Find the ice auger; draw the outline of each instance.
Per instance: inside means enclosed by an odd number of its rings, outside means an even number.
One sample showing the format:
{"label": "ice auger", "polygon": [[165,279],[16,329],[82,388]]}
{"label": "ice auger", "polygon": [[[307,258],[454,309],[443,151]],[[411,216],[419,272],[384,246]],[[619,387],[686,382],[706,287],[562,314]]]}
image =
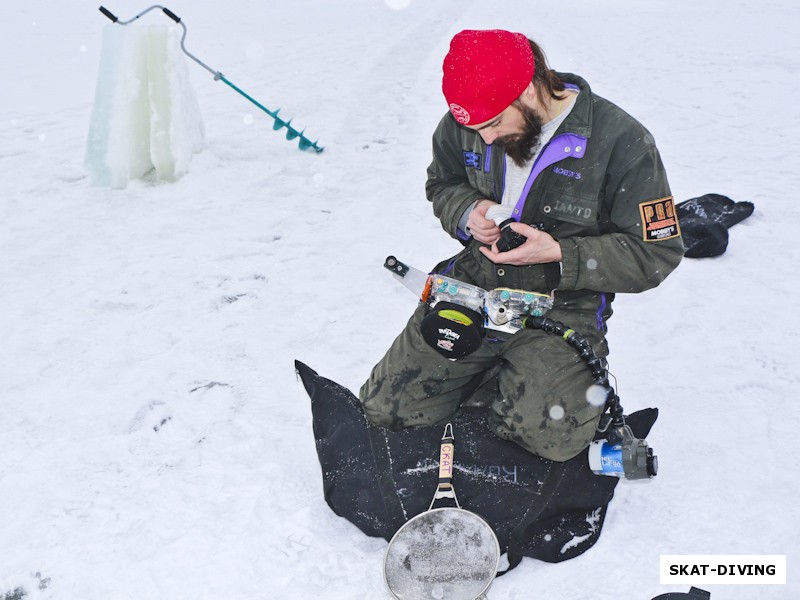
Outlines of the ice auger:
{"label": "ice auger", "polygon": [[324,148],[318,145],[316,141],[312,141],[304,135],[304,130],[298,130],[292,126],[290,118],[287,122],[278,116],[280,109],[272,111],[263,105],[230,81],[219,71],[213,69],[189,52],[185,46],[185,39],[187,35],[187,28],[180,18],[167,8],[159,5],[153,5],[127,21],[121,21],[116,16],[103,6],[98,7],[100,11],[113,22],[122,25],[126,25],[138,19],[152,10],[160,9],[167,16],[182,28],[183,32],[180,43],[182,51],[191,59],[212,74],[215,80],[220,80],[255,105],[274,119],[273,129],[277,131],[284,127],[287,127],[286,140],[292,140],[298,137],[299,149],[304,150],[311,149],[318,153],[322,152]]}

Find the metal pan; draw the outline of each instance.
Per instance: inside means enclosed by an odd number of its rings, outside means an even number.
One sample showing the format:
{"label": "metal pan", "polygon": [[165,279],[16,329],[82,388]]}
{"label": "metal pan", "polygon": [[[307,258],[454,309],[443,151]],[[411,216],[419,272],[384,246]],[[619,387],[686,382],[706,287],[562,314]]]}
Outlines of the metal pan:
{"label": "metal pan", "polygon": [[[396,600],[477,600],[483,598],[496,575],[500,559],[500,548],[496,535],[488,522],[478,515],[460,507],[452,482],[454,441],[451,424],[447,423],[440,447],[439,480],[436,492],[428,510],[407,521],[395,534],[389,544],[384,561],[384,577],[390,593]],[[434,503],[443,498],[453,499],[455,507],[434,508]]]}

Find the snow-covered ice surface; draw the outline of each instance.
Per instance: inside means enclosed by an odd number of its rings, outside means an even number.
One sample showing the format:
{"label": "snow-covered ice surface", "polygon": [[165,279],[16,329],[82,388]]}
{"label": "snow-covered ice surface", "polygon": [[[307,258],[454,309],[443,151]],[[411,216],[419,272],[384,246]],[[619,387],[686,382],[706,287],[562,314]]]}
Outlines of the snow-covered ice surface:
{"label": "snow-covered ice surface", "polygon": [[[584,75],[596,90],[642,120],[658,141],[678,201],[712,191],[755,203],[756,214],[732,229],[728,252],[715,260],[686,260],[660,289],[618,298],[610,325],[611,365],[626,409],[659,406],[662,414],[650,437],[662,470],[653,482],[620,484],[598,545],[577,559],[554,565],[528,560],[490,589],[491,600],[644,600],[689,587],[658,584],[660,554],[786,554],[789,580],[786,586],[705,586],[715,599],[800,598],[798,446],[800,370],[795,359],[800,341],[797,190],[800,186],[798,95],[800,5],[794,0],[569,2],[376,0],[204,3],[177,0],[167,5],[189,26],[188,47],[271,109],[280,107],[326,149],[322,155],[304,153],[271,129],[271,119],[194,64],[188,66],[206,127],[205,147],[174,185],[133,181],[124,191],[92,187],[83,163],[105,20],[92,2],[35,0],[7,4],[0,20],[0,257],[0,597],[22,587],[31,599],[143,599],[389,598],[381,575],[386,542],[365,537],[324,504],[307,397],[292,370],[295,357],[355,391],[405,322],[416,301],[381,266],[389,253],[425,270],[460,248],[442,232],[422,192],[431,134],[445,107],[439,91],[440,64],[450,38],[459,29],[502,27],[525,32],[542,43],[554,67]],[[117,2],[107,7],[124,19],[148,6]]]}

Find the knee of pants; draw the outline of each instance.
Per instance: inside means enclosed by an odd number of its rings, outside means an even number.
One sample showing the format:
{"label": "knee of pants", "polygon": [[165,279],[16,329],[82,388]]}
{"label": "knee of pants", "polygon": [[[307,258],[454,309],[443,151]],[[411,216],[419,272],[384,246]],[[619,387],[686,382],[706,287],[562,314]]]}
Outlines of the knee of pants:
{"label": "knee of pants", "polygon": [[362,386],[359,395],[359,399],[367,420],[372,425],[392,429],[397,427],[395,422],[397,419],[390,406],[380,394],[369,394],[368,389],[369,381]]}
{"label": "knee of pants", "polygon": [[490,416],[490,422],[493,430],[499,437],[514,442],[533,454],[552,461],[563,462],[573,458],[587,448],[594,437],[599,419],[599,414],[587,422],[579,424],[573,419],[563,419],[568,422],[556,427],[542,425],[530,425],[523,422],[519,424],[510,424],[507,418],[492,412]]}
{"label": "knee of pants", "polygon": [[491,423],[499,436],[514,442],[536,455],[559,462],[571,459],[585,449],[593,439],[602,408],[593,405],[587,400],[586,392],[594,383],[593,375],[572,348],[556,337],[540,332],[523,332],[517,334],[504,356],[506,363],[498,376],[501,396],[492,407]]}

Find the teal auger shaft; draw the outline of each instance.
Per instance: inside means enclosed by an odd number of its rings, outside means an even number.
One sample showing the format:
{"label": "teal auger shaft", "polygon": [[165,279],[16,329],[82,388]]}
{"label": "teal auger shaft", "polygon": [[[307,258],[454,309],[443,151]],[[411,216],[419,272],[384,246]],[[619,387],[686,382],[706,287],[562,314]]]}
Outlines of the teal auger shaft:
{"label": "teal auger shaft", "polygon": [[291,140],[299,137],[299,146],[301,150],[313,149],[317,153],[323,152],[324,148],[317,145],[316,141],[313,142],[305,136],[303,131],[299,131],[291,126],[291,120],[285,121],[278,116],[280,109],[271,111],[244,91],[228,80],[225,76],[220,73],[218,78],[248,100],[274,119],[273,129],[278,130],[283,127],[287,127],[286,139]]}
{"label": "teal auger shaft", "polygon": [[285,121],[278,116],[280,109],[271,111],[248,94],[228,80],[222,73],[211,68],[188,51],[185,46],[185,39],[187,35],[187,29],[181,18],[167,8],[160,5],[153,5],[126,21],[120,21],[116,16],[103,6],[99,7],[100,12],[113,22],[122,25],[126,25],[138,19],[145,14],[156,9],[160,10],[182,28],[183,32],[180,43],[182,51],[192,60],[212,74],[215,80],[220,80],[251,102],[274,119],[273,130],[278,130],[283,127],[287,127],[286,140],[292,140],[299,137],[298,143],[301,150],[314,150],[317,154],[323,151],[324,147],[318,146],[318,140],[313,142],[303,134],[305,130],[298,130],[291,125],[291,120]]}

